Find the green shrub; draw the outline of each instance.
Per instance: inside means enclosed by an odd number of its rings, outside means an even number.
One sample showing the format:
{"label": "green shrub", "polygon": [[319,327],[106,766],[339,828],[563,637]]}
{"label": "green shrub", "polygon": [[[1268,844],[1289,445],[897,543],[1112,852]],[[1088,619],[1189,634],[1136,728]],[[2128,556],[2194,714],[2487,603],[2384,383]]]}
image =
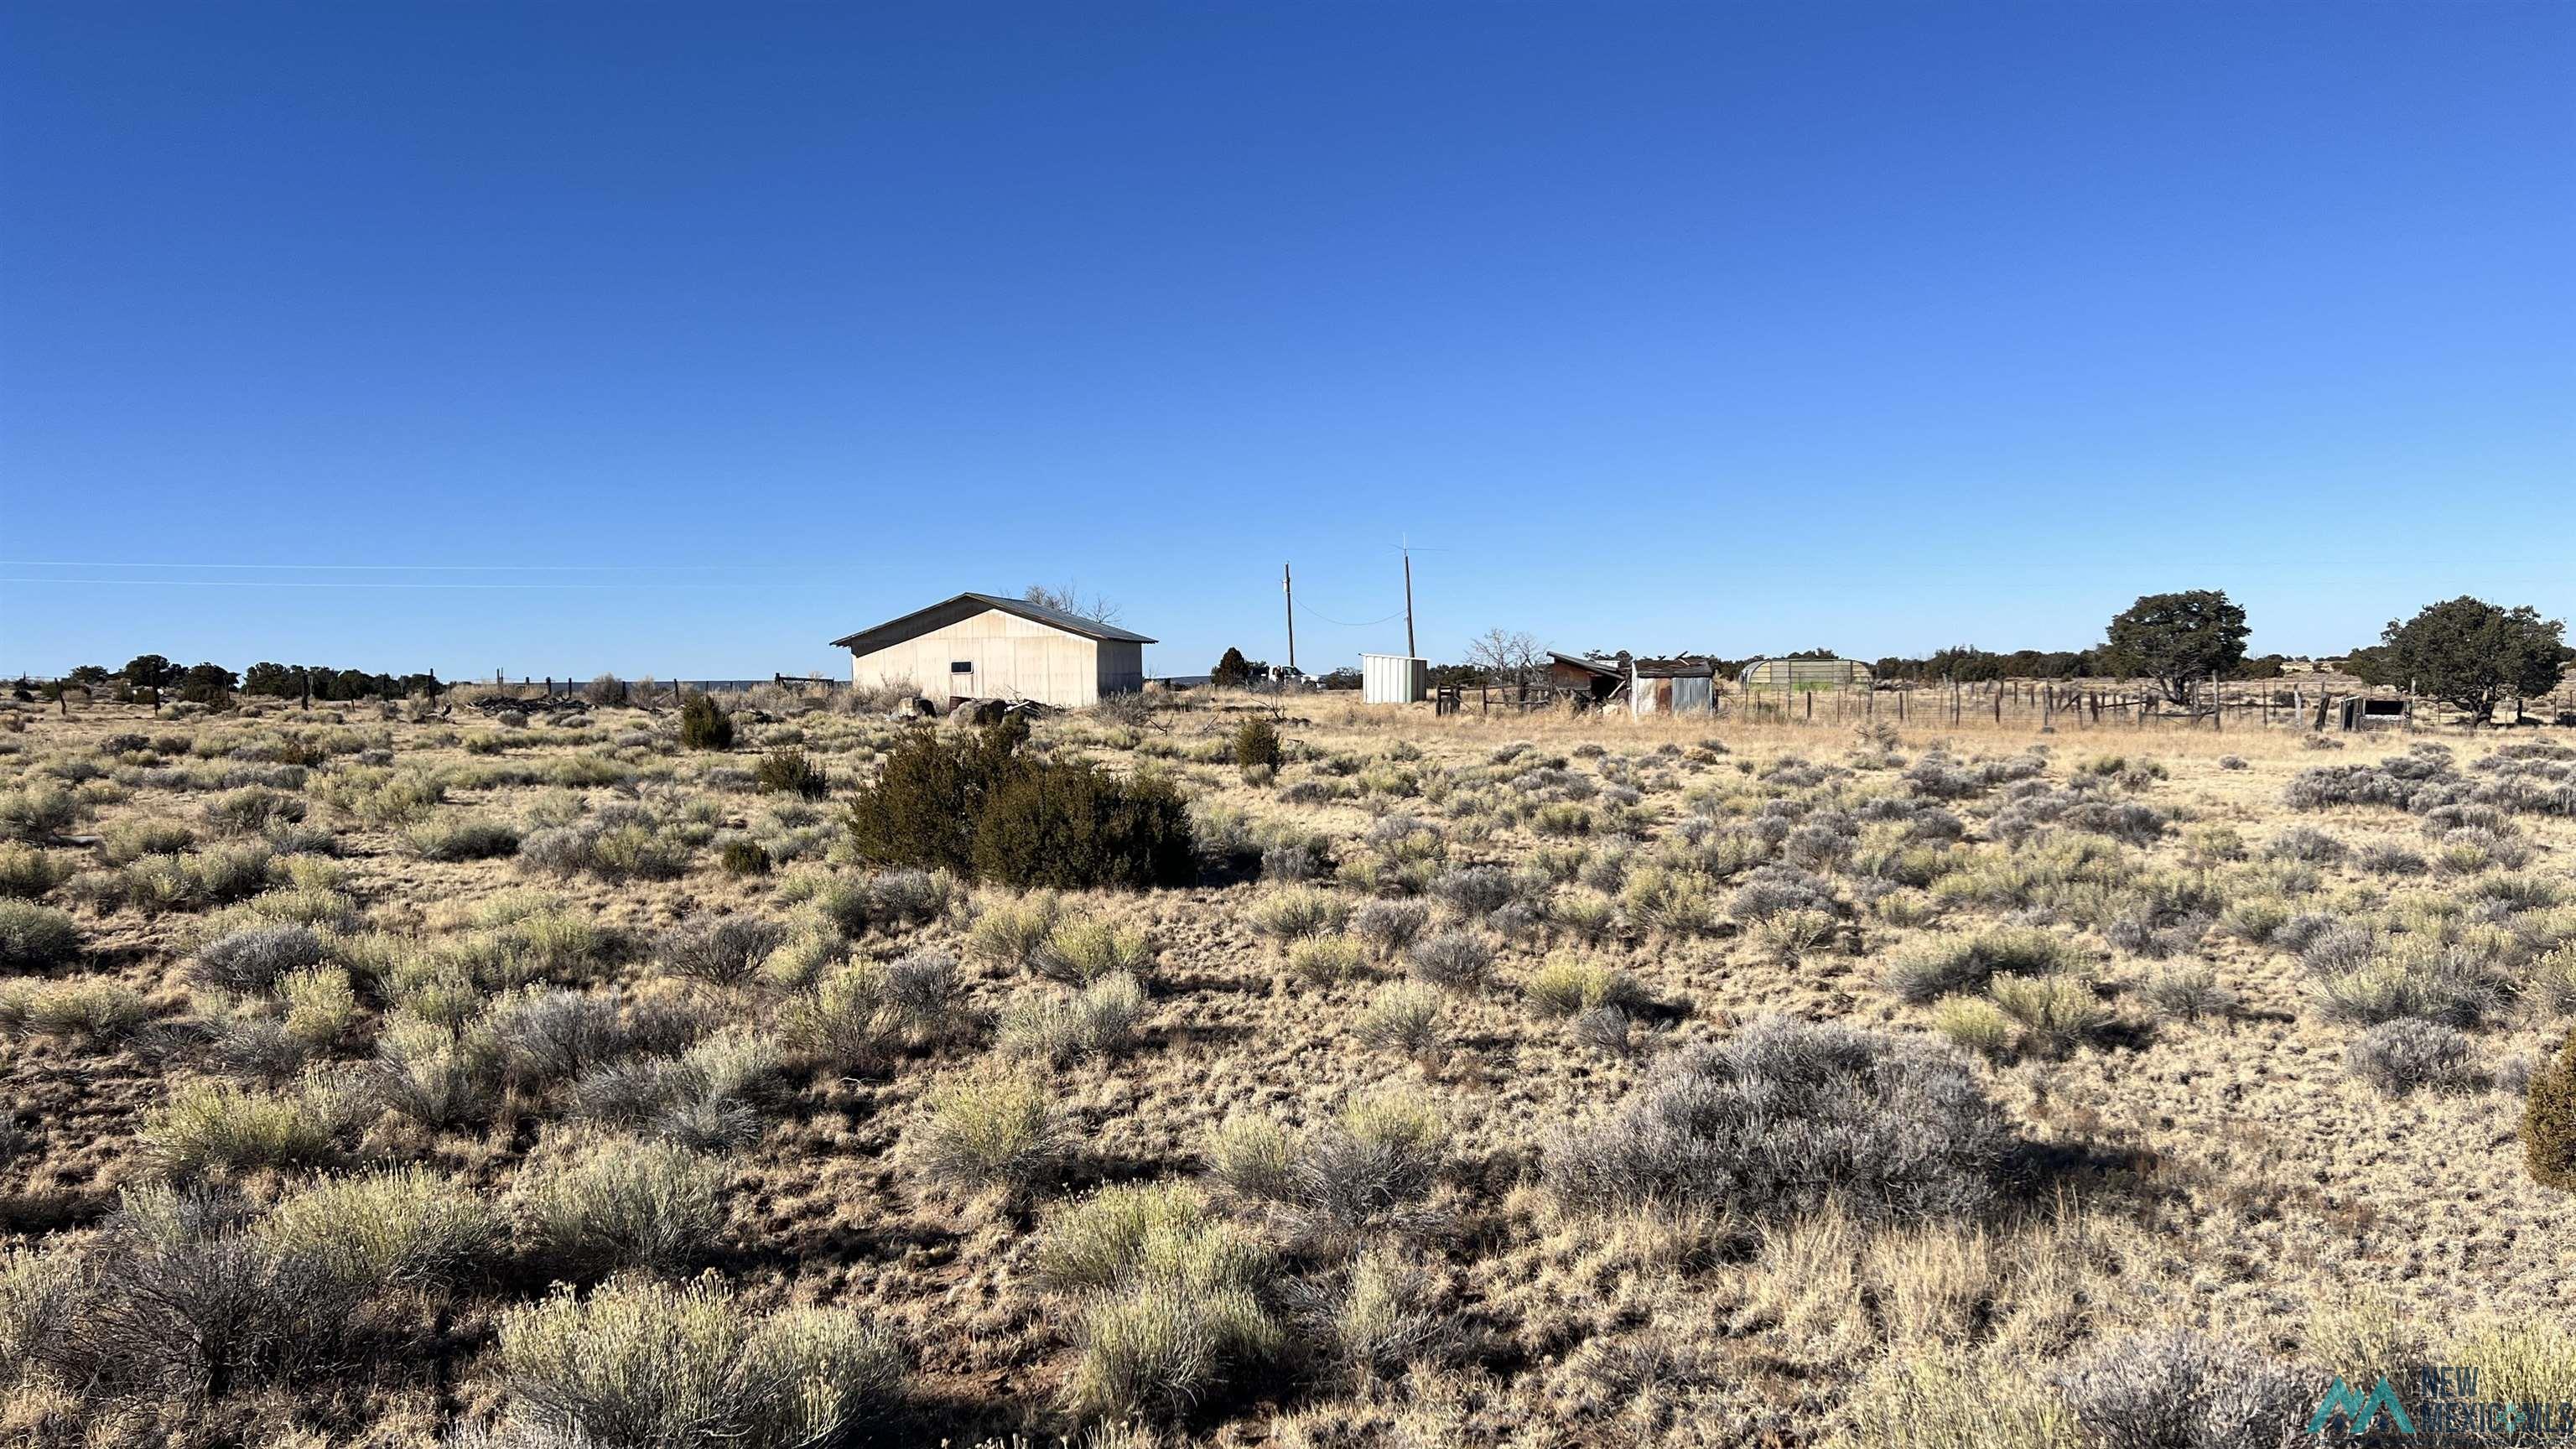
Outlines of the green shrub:
{"label": "green shrub", "polygon": [[1283,762],[1282,744],[1277,729],[1268,718],[1257,715],[1246,719],[1238,726],[1233,743],[1233,760],[1238,767],[1246,770],[1261,767],[1276,771]]}
{"label": "green shrub", "polygon": [[1286,942],[1340,930],[1350,915],[1349,903],[1329,890],[1296,885],[1261,898],[1250,911],[1250,922],[1258,932]]}
{"label": "green shrub", "polygon": [[1057,924],[1031,959],[1038,974],[1074,985],[1086,985],[1112,974],[1126,974],[1142,979],[1150,974],[1153,963],[1152,945],[1144,929],[1093,916]]}
{"label": "green shrub", "polygon": [[1382,989],[1363,1012],[1355,1028],[1361,1040],[1373,1046],[1398,1050],[1420,1059],[1429,1059],[1441,1049],[1442,992],[1417,982],[1400,982]]}
{"label": "green shrub", "polygon": [[912,730],[888,754],[877,777],[854,794],[849,817],[851,846],[862,859],[888,864],[940,867],[1019,888],[1137,887],[1185,884],[1196,878],[1195,844],[1185,803],[1169,782],[1151,777],[1122,782],[1085,762],[1047,760],[1020,753],[1028,725],[1015,714],[992,727],[946,735],[925,727]]}
{"label": "green shrub", "polygon": [[1951,997],[1938,1002],[1933,1011],[1933,1028],[1957,1046],[1976,1055],[1998,1060],[2010,1054],[2015,1038],[2014,1020],[1992,999],[1973,997]]}
{"label": "green shrub", "polygon": [[76,978],[56,981],[18,980],[0,983],[0,1029],[89,1043],[106,1042],[126,1037],[142,1024],[149,1013],[140,994],[122,983],[100,978]]}
{"label": "green shrub", "polygon": [[999,1038],[1001,1049],[1059,1064],[1086,1056],[1115,1054],[1128,1048],[1147,1001],[1145,990],[1133,975],[1117,973],[1100,978],[1076,993],[1047,993],[1016,1001],[1004,1015]]}
{"label": "green shrub", "polygon": [[755,767],[754,776],[756,788],[765,793],[790,793],[806,799],[820,799],[830,792],[830,776],[820,762],[802,749],[783,747],[765,752]]}
{"label": "green shrub", "polygon": [[467,1184],[414,1164],[340,1178],[320,1178],[289,1194],[259,1225],[261,1235],[286,1250],[320,1257],[342,1279],[375,1291],[443,1283],[470,1268],[492,1250],[498,1236],[495,1216],[483,1197]]}
{"label": "green shrub", "polygon": [[1998,973],[2040,974],[2064,969],[2077,961],[2073,947],[2065,939],[2036,928],[2006,927],[1969,937],[1930,941],[1898,955],[1886,969],[1885,980],[1890,990],[1909,1002],[1924,1003],[1946,994],[1979,989]]}
{"label": "green shrub", "polygon": [[1196,879],[1198,855],[1184,798],[1168,781],[1153,776],[1122,782],[1086,763],[1041,762],[1015,773],[994,792],[977,823],[972,864],[978,877],[1017,888],[1135,888],[1188,885]]}
{"label": "green shrub", "polygon": [[994,789],[1022,765],[1014,752],[1026,729],[1024,722],[1016,729],[1003,725],[947,735],[927,725],[912,727],[887,753],[875,778],[854,793],[847,815],[851,846],[862,860],[972,873],[977,824]]}
{"label": "green shrub", "polygon": [[708,694],[702,693],[688,697],[682,707],[680,725],[681,744],[687,749],[720,751],[730,749],[734,739],[734,722]]}
{"label": "green shrub", "polygon": [[1571,952],[1552,953],[1532,976],[1524,989],[1534,1008],[1547,1017],[1564,1017],[1606,1006],[1631,1011],[1644,1003],[1645,995],[1638,983],[1625,971]]}
{"label": "green shrub", "polygon": [[79,954],[81,933],[73,919],[65,913],[16,899],[0,899],[0,970],[19,971],[41,969],[69,961]]}
{"label": "green shrub", "polygon": [[2576,1192],[2576,1036],[2572,1036],[2553,1060],[2534,1071],[2528,1086],[2521,1131],[2529,1172],[2536,1182],[2568,1192]]}
{"label": "green shrub", "polygon": [[568,1288],[505,1313],[499,1326],[498,1366],[511,1420],[531,1433],[527,1442],[596,1444],[624,1449],[694,1449],[705,1445],[780,1446],[838,1443],[853,1424],[885,1414],[901,1382],[901,1357],[884,1333],[847,1312],[796,1307],[760,1316],[735,1304],[731,1291],[712,1275],[684,1287],[634,1279],[603,1285],[584,1299]]}
{"label": "green shrub", "polygon": [[726,875],[739,877],[767,874],[773,865],[767,850],[758,842],[746,836],[737,835],[723,839],[717,848],[718,865]]}
{"label": "green shrub", "polygon": [[928,1094],[925,1121],[911,1134],[927,1172],[935,1181],[970,1190],[991,1190],[1017,1201],[1057,1169],[1068,1148],[1045,1080],[1025,1072],[989,1067],[955,1075]]}
{"label": "green shrub", "polygon": [[667,1142],[610,1139],[593,1144],[574,1158],[533,1171],[523,1182],[521,1197],[530,1237],[540,1252],[559,1263],[584,1270],[639,1268],[674,1271],[709,1256],[725,1224],[723,1190],[728,1172],[717,1158]]}
{"label": "green shrub", "polygon": [[34,899],[44,895],[72,874],[75,868],[67,861],[58,861],[39,847],[0,842],[0,898]]}
{"label": "green shrub", "polygon": [[1196,1190],[1180,1184],[1144,1183],[1109,1187],[1052,1215],[1042,1229],[1038,1274],[1051,1289],[1079,1299],[1070,1332],[1081,1354],[1065,1391],[1070,1409],[1082,1416],[1179,1415],[1202,1403],[1232,1375],[1272,1357],[1284,1346],[1284,1335],[1259,1298],[1259,1288],[1273,1275],[1273,1257],[1260,1242],[1211,1211]]}
{"label": "green shrub", "polygon": [[2021,1027],[2026,1049],[2058,1054],[2099,1033],[2110,1023],[2111,1014],[2089,982],[2073,975],[2032,978],[1999,976],[1990,981],[1989,992],[1998,1007]]}
{"label": "green shrub", "polygon": [[1056,926],[1061,904],[1054,895],[1044,893],[1020,899],[993,899],[982,902],[968,936],[967,953],[973,959],[1008,969],[1030,969]]}
{"label": "green shrub", "polygon": [[139,1135],[146,1155],[165,1176],[183,1179],[247,1169],[309,1167],[330,1159],[335,1149],[328,1126],[310,1103],[298,1098],[238,1089],[227,1084],[199,1081],[174,1091],[166,1105],[147,1119]]}
{"label": "green shrub", "polygon": [[1357,973],[1365,962],[1365,950],[1359,941],[1347,935],[1331,934],[1305,937],[1294,942],[1286,953],[1289,970],[1302,979],[1318,985],[1329,985]]}
{"label": "green shrub", "polygon": [[515,827],[503,822],[471,818],[423,821],[406,828],[400,837],[406,851],[425,860],[454,862],[514,856],[521,847],[521,834]]}

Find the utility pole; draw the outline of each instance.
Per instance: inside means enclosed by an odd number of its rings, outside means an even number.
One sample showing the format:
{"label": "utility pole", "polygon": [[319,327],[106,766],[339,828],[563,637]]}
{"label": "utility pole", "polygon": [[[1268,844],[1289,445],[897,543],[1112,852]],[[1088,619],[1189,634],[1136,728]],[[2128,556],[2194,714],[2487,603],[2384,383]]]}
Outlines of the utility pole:
{"label": "utility pole", "polygon": [[1408,545],[1404,550],[1405,605],[1407,629],[1407,658],[1418,657],[1415,643],[1412,589]]}
{"label": "utility pole", "polygon": [[1283,593],[1286,605],[1287,651],[1288,667],[1293,674],[1296,667],[1294,636],[1293,583],[1290,566],[1283,562]]}

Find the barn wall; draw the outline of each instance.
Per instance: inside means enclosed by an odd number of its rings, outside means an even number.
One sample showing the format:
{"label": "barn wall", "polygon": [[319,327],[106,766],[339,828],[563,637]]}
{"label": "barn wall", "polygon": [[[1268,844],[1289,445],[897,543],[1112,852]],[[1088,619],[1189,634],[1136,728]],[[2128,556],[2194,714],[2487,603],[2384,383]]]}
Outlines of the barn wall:
{"label": "barn wall", "polygon": [[1097,673],[1096,691],[1099,695],[1140,691],[1144,680],[1142,644],[1134,641],[1098,641],[1095,647]]}
{"label": "barn wall", "polygon": [[[1044,624],[995,610],[985,612],[853,658],[852,682],[863,689],[906,681],[934,701],[960,697],[1026,699],[1070,709],[1096,704],[1107,663],[1098,656],[1110,648],[1131,651],[1132,659],[1125,666],[1141,686],[1141,645],[1099,644]],[[962,673],[951,669],[957,662],[972,666]]]}

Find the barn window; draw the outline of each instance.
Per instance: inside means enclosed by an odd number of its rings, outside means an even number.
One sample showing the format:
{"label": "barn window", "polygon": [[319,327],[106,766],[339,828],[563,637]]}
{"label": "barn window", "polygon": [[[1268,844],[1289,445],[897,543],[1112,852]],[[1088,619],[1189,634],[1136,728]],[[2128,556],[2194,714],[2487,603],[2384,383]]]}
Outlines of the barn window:
{"label": "barn window", "polygon": [[975,665],[970,661],[951,661],[951,674],[959,674],[972,673]]}

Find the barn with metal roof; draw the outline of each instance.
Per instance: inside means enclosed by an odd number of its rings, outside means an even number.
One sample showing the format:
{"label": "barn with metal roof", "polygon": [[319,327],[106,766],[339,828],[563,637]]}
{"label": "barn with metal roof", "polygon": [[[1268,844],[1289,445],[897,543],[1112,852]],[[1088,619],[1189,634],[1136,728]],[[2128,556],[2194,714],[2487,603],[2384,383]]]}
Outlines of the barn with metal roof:
{"label": "barn with metal roof", "polygon": [[861,689],[908,686],[932,700],[995,698],[1033,701],[1064,708],[1086,708],[1107,695],[1138,691],[1144,682],[1142,647],[1157,641],[1133,631],[1013,597],[970,591],[831,642],[852,652],[852,682]]}

